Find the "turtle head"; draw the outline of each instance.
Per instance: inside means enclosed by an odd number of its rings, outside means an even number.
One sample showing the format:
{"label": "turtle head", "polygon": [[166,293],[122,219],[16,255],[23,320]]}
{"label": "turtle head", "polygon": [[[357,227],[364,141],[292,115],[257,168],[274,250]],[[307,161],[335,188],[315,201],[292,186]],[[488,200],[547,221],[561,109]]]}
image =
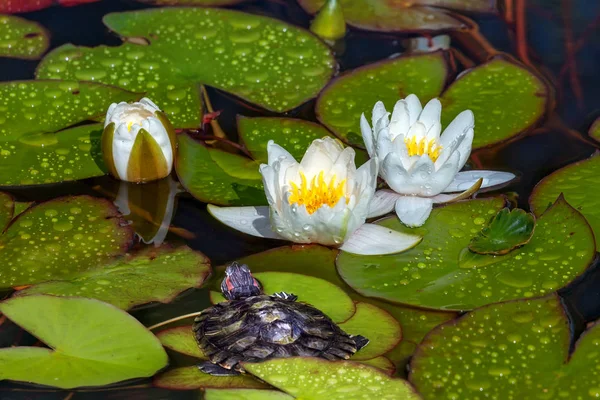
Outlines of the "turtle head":
{"label": "turtle head", "polygon": [[247,265],[241,265],[236,262],[234,262],[226,268],[226,276],[221,284],[221,289],[224,296],[227,300],[238,300],[262,294],[262,289],[259,283],[252,275]]}

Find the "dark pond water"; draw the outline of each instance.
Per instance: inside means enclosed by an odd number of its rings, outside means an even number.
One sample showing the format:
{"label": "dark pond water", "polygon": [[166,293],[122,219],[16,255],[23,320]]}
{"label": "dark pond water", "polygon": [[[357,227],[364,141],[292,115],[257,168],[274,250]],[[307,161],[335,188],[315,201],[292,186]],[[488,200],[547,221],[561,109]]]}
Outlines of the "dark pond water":
{"label": "dark pond water", "polygon": [[[585,133],[600,111],[600,35],[598,29],[599,4],[597,0],[527,1],[527,49],[531,59],[545,71],[556,87],[558,106],[542,127],[509,144],[473,154],[482,168],[519,171],[521,180],[510,188],[518,194],[519,207],[528,208],[527,200],[534,185],[551,172],[574,161],[586,158],[598,149]],[[205,204],[184,193],[179,199],[168,242],[183,242],[207,255],[214,266],[281,245],[277,242],[253,238],[230,230],[208,215]],[[102,16],[110,12],[141,9],[149,6],[131,1],[105,0],[97,3],[69,8],[54,7],[22,15],[27,18],[41,23],[51,31],[51,49],[67,43],[85,46],[118,45],[122,42],[102,24]],[[169,391],[150,387],[143,379],[108,389],[70,392],[0,382],[0,399],[94,399],[98,398],[129,399],[198,398],[198,393]],[[410,36],[395,34],[381,34],[351,30],[345,39],[344,50],[336,56],[342,72],[404,51],[403,40]],[[575,332],[581,332],[587,323],[600,317],[600,271],[593,265],[584,276],[562,291],[561,295],[572,314]],[[16,189],[9,191],[22,201],[42,201],[65,195],[88,194],[102,197],[103,189],[111,187],[112,179],[106,177],[37,188]],[[132,313],[145,324],[151,325],[164,320],[203,309],[208,305],[207,290],[191,290],[168,305],[142,307]],[[272,16],[302,27],[308,27],[310,19],[295,1],[254,1],[234,8],[254,13]],[[222,111],[218,119],[224,131],[233,136],[236,131],[236,115],[257,116],[270,114],[245,105],[228,94],[208,88],[215,109]],[[497,50],[515,54],[516,42],[511,27],[498,16],[474,17],[482,34]],[[5,81],[33,79],[37,62],[0,58],[0,79]],[[35,340],[9,322],[0,326],[0,347],[32,344]],[[316,121],[312,101],[286,114],[295,117]],[[571,60],[565,55],[569,34],[574,34],[577,52]],[[514,104],[504,104],[506,108],[519,107]]]}

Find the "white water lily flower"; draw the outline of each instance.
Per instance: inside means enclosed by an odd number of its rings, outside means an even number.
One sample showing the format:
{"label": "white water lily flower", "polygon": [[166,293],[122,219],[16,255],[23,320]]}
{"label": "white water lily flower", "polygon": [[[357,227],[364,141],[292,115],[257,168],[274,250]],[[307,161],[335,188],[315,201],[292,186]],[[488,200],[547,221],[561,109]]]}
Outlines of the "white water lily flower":
{"label": "white water lily flower", "polygon": [[129,104],[125,102],[111,104],[107,112],[104,130],[101,141],[103,156],[109,172],[118,179],[131,182],[145,182],[163,178],[171,173],[175,154],[176,138],[173,128],[166,116],[151,100],[144,98],[137,102]]}
{"label": "white water lily flower", "polygon": [[[368,216],[372,217],[384,214],[394,209],[402,222],[408,226],[414,227],[423,225],[430,213],[435,203],[446,203],[467,197],[479,189],[505,183],[515,178],[515,174],[493,171],[477,171],[459,172],[470,156],[474,132],[474,115],[470,110],[462,111],[441,134],[441,104],[438,99],[430,100],[423,109],[417,96],[412,94],[395,104],[391,117],[382,102],[378,102],[373,109],[372,118],[373,130],[363,114],[360,123],[363,140],[370,156],[382,159],[380,175],[393,191],[378,191]],[[442,194],[459,191],[466,192],[454,195]]]}
{"label": "white water lily flower", "polygon": [[422,238],[418,236],[405,234],[377,225],[365,223],[374,194],[377,180],[378,162],[375,157],[356,170],[354,148],[344,148],[338,140],[326,137],[314,141],[307,150],[301,162],[297,162],[286,150],[272,141],[267,144],[268,164],[262,164],[260,169],[269,206],[259,207],[219,207],[209,204],[208,209],[214,217],[230,227],[255,236],[292,241],[296,243],[315,243],[338,247],[345,251],[358,254],[389,254],[403,251],[416,245]]}

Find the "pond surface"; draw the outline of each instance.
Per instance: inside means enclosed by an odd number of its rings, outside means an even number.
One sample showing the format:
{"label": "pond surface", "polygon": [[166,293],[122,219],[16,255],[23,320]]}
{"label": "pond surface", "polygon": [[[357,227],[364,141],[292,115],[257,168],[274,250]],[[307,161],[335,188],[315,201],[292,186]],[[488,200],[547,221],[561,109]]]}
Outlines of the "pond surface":
{"label": "pond surface", "polygon": [[[69,114],[80,105],[39,104],[9,97],[22,88],[0,91],[0,129],[6,116],[11,128],[0,131],[0,151],[22,152],[27,157],[0,160],[0,191],[12,195],[21,214],[0,236],[0,257],[7,266],[0,268],[2,298],[27,298],[27,291],[98,298],[127,311],[155,333],[193,323],[176,317],[200,311],[216,302],[225,264],[238,259],[247,262],[268,293],[294,289],[350,332],[372,338],[369,352],[355,358],[410,382],[424,398],[560,398],[581,392],[590,397],[600,397],[598,377],[584,380],[577,371],[597,368],[593,358],[600,338],[593,324],[600,316],[600,278],[596,251],[600,229],[599,163],[594,158],[566,169],[536,185],[553,172],[594,155],[600,146],[600,128],[593,124],[600,115],[600,38],[598,24],[600,6],[593,1],[505,1],[498,14],[465,12],[480,29],[455,30],[455,18],[436,14],[421,21],[420,29],[392,29],[400,21],[379,16],[379,24],[369,20],[370,11],[399,6],[394,2],[373,1],[363,17],[345,1],[347,21],[366,29],[349,27],[345,37],[332,45],[333,52],[307,32],[296,32],[274,39],[279,27],[269,28],[259,49],[252,29],[267,21],[216,13],[194,20],[189,9],[155,29],[163,42],[149,32],[163,20],[104,18],[107,14],[155,8],[145,2],[105,0],[71,7],[55,6],[18,15],[42,25],[49,31],[49,49],[42,61],[0,57],[1,80],[65,79],[73,95],[89,95],[89,108],[100,108],[56,126],[40,122],[17,106],[20,116],[10,120],[10,106],[21,100],[20,107],[53,107]],[[383,99],[389,111],[396,100],[417,92],[423,101],[442,96],[444,128],[462,109],[473,108],[476,120],[474,146],[466,169],[510,171],[519,177],[507,186],[478,194],[476,200],[439,206],[422,228],[406,228],[393,213],[381,224],[394,230],[423,236],[423,241],[409,252],[386,256],[359,256],[316,245],[291,247],[290,243],[246,235],[221,224],[207,211],[207,203],[229,206],[266,205],[257,166],[266,160],[265,141],[273,137],[297,157],[313,139],[332,132],[357,149],[357,166],[367,160],[356,115],[369,114],[376,100]],[[180,137],[180,163],[168,180],[125,186],[106,174],[98,147],[101,128],[90,123],[104,120],[105,98],[131,101],[140,97],[87,83],[114,85],[138,93],[147,89],[161,100]],[[0,399],[198,398],[206,387],[206,399],[235,399],[242,392],[222,393],[216,389],[246,388],[251,398],[262,398],[260,381],[214,384],[192,377],[137,379],[96,388],[64,390],[23,383],[1,373]],[[536,230],[512,247],[508,255],[467,257],[470,239],[507,203],[536,214]],[[321,1],[247,1],[225,8],[270,17],[307,29],[313,17],[306,12],[320,8]],[[0,316],[0,347],[42,346],[44,334],[12,319]],[[450,31],[452,50],[418,53],[413,48],[422,24],[433,24],[423,43],[435,42],[434,35]],[[198,360],[179,338],[169,345],[161,338],[168,349],[169,369],[193,366]],[[290,383],[256,367],[255,375],[296,397],[303,380]],[[212,18],[248,26],[248,32],[221,42],[219,36],[231,33],[218,24],[207,30],[204,22]],[[321,366],[284,365],[280,372],[296,378],[307,368],[329,377],[344,374]],[[63,239],[57,247],[34,245],[82,225],[88,238]],[[57,144],[42,135],[78,125],[77,141],[63,132],[49,161],[45,152]],[[95,276],[92,264],[117,270],[144,267],[131,275]],[[43,184],[43,163],[61,163],[55,183]],[[163,241],[174,248],[186,245],[196,252],[171,254],[151,244]],[[493,61],[478,79],[460,72]],[[246,52],[268,58],[268,66],[253,58],[235,59]],[[103,326],[79,316],[76,323],[103,330]],[[166,258],[170,274],[148,260]],[[468,84],[442,91],[456,79],[469,79]],[[126,252],[141,255],[121,261],[110,261]],[[108,203],[89,202],[83,195],[109,199]],[[63,287],[41,282],[74,279]],[[399,398],[418,398],[393,386]],[[39,89],[56,101],[55,87]],[[27,140],[8,138],[8,132],[20,132]],[[74,144],[82,151],[75,159],[68,149]],[[121,221],[111,205],[113,201],[125,215]],[[431,332],[417,351],[420,341],[439,323],[448,324]],[[372,383],[368,372],[350,371]],[[126,37],[138,38],[126,43],[106,26]],[[176,47],[191,40],[192,52]],[[294,118],[284,122],[253,117]],[[84,179],[70,180],[71,168]],[[204,140],[212,154],[195,145]],[[576,348],[568,367],[561,364]],[[100,227],[97,218],[116,223]],[[551,377],[559,374],[565,378],[557,384]],[[69,43],[82,48],[57,49]],[[369,64],[374,68],[346,73]],[[523,350],[532,356],[520,363]],[[298,64],[288,63],[287,57],[299,58]],[[80,336],[64,340],[76,344]],[[32,201],[41,205],[27,209]]]}

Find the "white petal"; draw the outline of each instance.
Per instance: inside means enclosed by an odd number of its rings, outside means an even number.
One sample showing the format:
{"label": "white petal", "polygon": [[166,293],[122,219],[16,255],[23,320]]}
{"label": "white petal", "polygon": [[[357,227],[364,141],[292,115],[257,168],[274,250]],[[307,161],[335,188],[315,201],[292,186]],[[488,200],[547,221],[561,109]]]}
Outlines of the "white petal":
{"label": "white petal", "polygon": [[374,128],[376,124],[387,112],[387,111],[383,102],[379,101],[375,104],[375,105],[372,112],[372,124]]}
{"label": "white petal", "polygon": [[378,255],[393,254],[405,251],[417,245],[423,239],[419,236],[406,234],[377,225],[371,224],[364,224],[350,236],[340,248],[343,251],[350,253],[362,255]]}
{"label": "white petal", "polygon": [[378,133],[377,141],[375,145],[376,147],[375,151],[377,158],[384,159],[389,153],[393,151],[392,141],[387,126]]}
{"label": "white petal", "polygon": [[431,212],[433,207],[433,201],[429,198],[413,196],[403,196],[397,200],[395,206],[395,211],[401,222],[410,227],[417,227],[421,226],[425,223]]}
{"label": "white petal", "polygon": [[429,101],[425,106],[418,119],[418,121],[425,125],[427,132],[436,122],[438,123],[440,122],[441,114],[442,107],[440,102],[437,98]]}
{"label": "white petal", "polygon": [[355,176],[356,182],[355,189],[351,197],[355,199],[355,206],[348,202],[348,207],[351,208],[354,215],[363,222],[368,216],[370,207],[374,196],[377,183],[378,167],[378,158],[372,158],[358,169]]}
{"label": "white petal", "polygon": [[[119,179],[123,180],[127,180],[127,173],[128,165],[135,138],[134,133],[137,133],[133,128],[131,132],[129,132],[125,124],[121,124],[116,127],[112,145],[113,153],[113,158],[118,176]],[[139,131],[139,126],[137,130]]]}
{"label": "white petal", "polygon": [[105,128],[109,123],[113,122],[112,120],[112,116],[118,104],[116,103],[112,103],[109,107],[106,114],[104,126]]}
{"label": "white petal", "polygon": [[474,129],[472,128],[467,131],[467,132],[461,144],[458,146],[457,151],[460,152],[461,156],[458,164],[459,168],[458,169],[462,169],[469,158],[472,148],[472,144],[474,136]]}
{"label": "white petal", "polygon": [[346,147],[340,154],[329,171],[325,171],[325,177],[328,182],[335,174],[336,182],[341,182],[339,181],[345,180],[349,183],[353,183],[354,177],[356,172],[356,168],[354,160],[355,158],[355,150],[351,147]]}
{"label": "white petal", "polygon": [[406,135],[410,127],[410,120],[406,101],[402,100],[395,103],[389,126],[390,133],[393,141],[398,135]]}
{"label": "white petal", "polygon": [[263,185],[268,203],[272,206],[276,206],[278,197],[275,189],[275,185],[278,180],[278,178],[274,168],[266,164],[260,164],[259,170],[262,176]]}
{"label": "white petal", "polygon": [[409,141],[414,137],[416,137],[417,142],[418,142],[425,138],[427,131],[424,125],[420,122],[416,122],[416,123],[412,125],[406,137]]}
{"label": "white petal", "polygon": [[390,190],[384,189],[376,192],[370,204],[368,218],[372,218],[387,214],[393,210],[397,199],[402,196]]}
{"label": "white petal", "polygon": [[374,139],[373,132],[363,112],[360,119],[360,124],[361,132],[364,144],[370,157],[372,157],[375,155],[374,150],[375,152],[374,145]]}
{"label": "white petal", "polygon": [[409,122],[411,126],[418,120],[418,118],[422,111],[422,106],[417,96],[413,94],[411,94],[405,98],[409,115]]}
{"label": "white petal", "polygon": [[272,166],[275,161],[279,161],[285,159],[291,161],[295,161],[294,157],[286,150],[281,146],[276,144],[273,140],[269,140],[267,145],[268,159],[268,164]]}
{"label": "white petal", "polygon": [[486,188],[507,183],[517,177],[513,174],[508,172],[481,170],[474,170],[457,173],[453,181],[445,188],[444,192],[457,192],[466,190],[476,182],[479,178],[483,178],[483,182],[481,188]]}
{"label": "white petal", "polygon": [[440,143],[444,148],[451,147],[452,142],[453,142],[460,136],[467,133],[469,129],[474,128],[474,113],[470,110],[465,110],[455,117],[453,121],[449,124],[442,134],[440,139]]}
{"label": "white petal", "polygon": [[160,111],[159,107],[152,101],[148,98],[144,97],[139,102],[143,107],[149,111],[153,112]]}
{"label": "white petal", "polygon": [[[403,190],[405,189],[405,184],[409,179],[409,173],[404,167],[400,155],[393,153],[389,153],[384,159],[381,165],[380,171],[380,175],[387,183],[394,192],[403,194]],[[409,188],[408,194],[412,193]]]}
{"label": "white petal", "polygon": [[459,170],[458,164],[460,157],[460,152],[455,151],[441,168],[437,170],[431,175],[427,190],[419,194],[419,195],[428,197],[437,195],[443,192],[453,180]]}
{"label": "white petal", "polygon": [[210,214],[215,218],[224,224],[232,228],[247,234],[258,237],[285,240],[280,236],[272,231],[269,216],[269,206],[229,207],[220,207],[209,204],[207,208]]}
{"label": "white petal", "polygon": [[173,156],[172,148],[169,135],[166,129],[162,124],[159,119],[154,117],[150,117],[142,121],[142,126],[155,140],[160,147],[167,163],[169,167],[169,173],[173,164],[174,154]]}
{"label": "white petal", "polygon": [[329,171],[344,149],[344,147],[337,141],[329,137],[324,137],[326,138],[314,140],[305,153],[300,163],[301,166],[309,182],[313,176],[317,175],[322,171]]}
{"label": "white petal", "polygon": [[470,188],[463,192],[458,194],[454,193],[455,194],[444,194],[444,193],[431,197],[432,201],[436,204],[442,204],[449,203],[469,198],[478,191],[481,187],[483,179],[478,179]]}

